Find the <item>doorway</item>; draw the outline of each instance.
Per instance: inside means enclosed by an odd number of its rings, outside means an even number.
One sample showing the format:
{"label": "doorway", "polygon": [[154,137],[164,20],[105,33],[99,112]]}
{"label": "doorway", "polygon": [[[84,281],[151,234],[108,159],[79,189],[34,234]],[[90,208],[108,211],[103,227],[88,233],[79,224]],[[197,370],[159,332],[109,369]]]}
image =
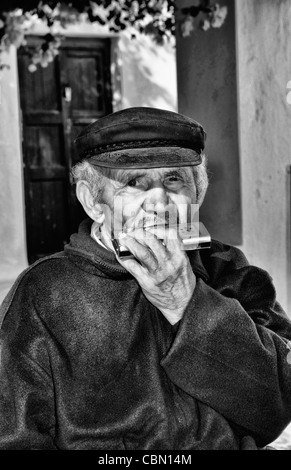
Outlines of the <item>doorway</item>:
{"label": "doorway", "polygon": [[[22,119],[22,139],[25,197],[27,244],[27,256],[30,264],[39,258],[61,250],[68,241],[70,234],[77,231],[80,222],[86,215],[76,197],[71,179],[71,168],[78,159],[74,149],[73,141],[84,127],[99,118],[112,112],[112,96],[110,66],[110,38],[67,38],[63,43],[58,56],[45,68],[39,67],[35,73],[28,72],[29,56],[27,51],[19,51],[18,61],[20,92],[20,103]],[[28,48],[40,43],[41,38],[34,36],[29,38]]]}

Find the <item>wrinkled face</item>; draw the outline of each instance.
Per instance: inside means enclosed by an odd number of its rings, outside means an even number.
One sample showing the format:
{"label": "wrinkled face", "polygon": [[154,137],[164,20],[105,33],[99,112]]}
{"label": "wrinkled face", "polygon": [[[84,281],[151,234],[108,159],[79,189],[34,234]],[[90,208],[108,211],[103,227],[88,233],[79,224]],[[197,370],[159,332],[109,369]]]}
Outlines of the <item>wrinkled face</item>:
{"label": "wrinkled face", "polygon": [[176,167],[174,168],[128,169],[111,170],[107,179],[103,194],[102,201],[105,208],[105,229],[108,234],[112,233],[113,226],[115,235],[121,231],[127,231],[135,228],[162,224],[165,223],[184,223],[190,220],[193,210],[197,211],[196,198],[196,190],[192,168],[190,167]]}

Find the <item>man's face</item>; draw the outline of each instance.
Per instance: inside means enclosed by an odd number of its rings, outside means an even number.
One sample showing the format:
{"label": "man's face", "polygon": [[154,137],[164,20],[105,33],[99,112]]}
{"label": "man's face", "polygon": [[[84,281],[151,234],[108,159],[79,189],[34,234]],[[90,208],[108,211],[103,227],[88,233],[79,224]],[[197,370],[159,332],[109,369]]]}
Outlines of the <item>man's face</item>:
{"label": "man's face", "polygon": [[177,167],[173,168],[131,169],[110,170],[110,175],[107,179],[103,194],[103,204],[105,208],[105,216],[104,229],[109,237],[113,228],[115,237],[121,231],[126,231],[140,227],[159,225],[165,223],[185,223],[190,221],[192,212],[194,206],[196,209],[196,188],[191,167]]}

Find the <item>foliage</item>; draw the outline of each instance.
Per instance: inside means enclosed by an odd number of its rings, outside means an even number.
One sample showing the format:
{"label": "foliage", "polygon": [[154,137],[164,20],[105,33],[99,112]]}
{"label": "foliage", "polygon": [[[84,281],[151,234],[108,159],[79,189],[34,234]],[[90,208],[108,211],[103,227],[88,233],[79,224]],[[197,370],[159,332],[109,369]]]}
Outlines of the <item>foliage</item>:
{"label": "foliage", "polygon": [[[44,1],[30,0],[23,2],[16,0],[10,0],[6,5],[6,0],[1,0],[0,15],[0,54],[8,50],[12,44],[17,48],[26,46],[26,38],[40,22],[45,23],[49,29],[49,33],[44,36],[44,40],[41,46],[33,51],[29,51],[31,57],[30,72],[36,71],[37,65],[45,67],[52,61],[57,54],[63,37],[64,31],[68,26],[82,22],[96,23],[107,28],[109,32],[118,33],[130,27],[134,31],[151,35],[158,44],[163,44],[166,40],[175,35],[177,11],[174,0],[93,0],[74,0],[66,1],[48,0]],[[227,7],[222,7],[217,3],[213,4],[210,0],[200,0],[199,4],[180,9],[181,18],[178,23],[180,34],[184,37],[189,36],[195,27],[193,22],[199,17],[198,27],[205,31],[212,27],[217,28],[222,25],[227,14]],[[6,65],[0,60],[0,70]],[[133,32],[132,37],[136,36]]]}

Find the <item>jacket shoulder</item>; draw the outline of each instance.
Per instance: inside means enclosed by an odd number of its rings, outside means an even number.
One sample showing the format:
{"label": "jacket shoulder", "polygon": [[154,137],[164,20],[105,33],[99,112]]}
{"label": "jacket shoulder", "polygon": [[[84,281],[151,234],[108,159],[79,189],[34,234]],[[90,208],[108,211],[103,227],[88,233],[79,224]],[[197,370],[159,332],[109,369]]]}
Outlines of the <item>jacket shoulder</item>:
{"label": "jacket shoulder", "polygon": [[213,283],[219,282],[226,278],[237,279],[242,279],[250,284],[262,285],[272,284],[272,279],[269,273],[263,268],[250,264],[244,253],[237,247],[223,243],[213,239],[210,249],[205,251],[202,255],[203,263]]}
{"label": "jacket shoulder", "polygon": [[40,285],[48,285],[52,282],[56,282],[60,278],[62,269],[59,267],[67,265],[67,256],[63,251],[49,256],[41,258],[28,267],[23,271],[19,275],[10,289],[0,306],[0,328],[2,324],[6,314],[18,290],[19,290],[23,287],[23,291],[27,286],[31,286],[36,292]]}
{"label": "jacket shoulder", "polygon": [[244,254],[239,248],[214,240],[208,254],[204,257],[203,261],[210,276],[210,284],[217,290],[226,296],[236,298],[245,305],[251,302],[253,306],[260,302],[266,304],[273,305],[276,300],[276,292],[272,278],[268,272],[260,267],[250,264]]}
{"label": "jacket shoulder", "polygon": [[209,255],[212,259],[227,263],[232,267],[237,269],[250,265],[244,253],[239,248],[229,244],[223,243],[217,240],[212,240],[211,249]]}
{"label": "jacket shoulder", "polygon": [[211,279],[222,276],[222,275],[233,272],[245,267],[249,266],[249,262],[243,252],[238,248],[228,244],[226,244],[212,238],[211,245],[210,249],[201,250],[200,254],[203,264],[207,271],[209,276]]}

